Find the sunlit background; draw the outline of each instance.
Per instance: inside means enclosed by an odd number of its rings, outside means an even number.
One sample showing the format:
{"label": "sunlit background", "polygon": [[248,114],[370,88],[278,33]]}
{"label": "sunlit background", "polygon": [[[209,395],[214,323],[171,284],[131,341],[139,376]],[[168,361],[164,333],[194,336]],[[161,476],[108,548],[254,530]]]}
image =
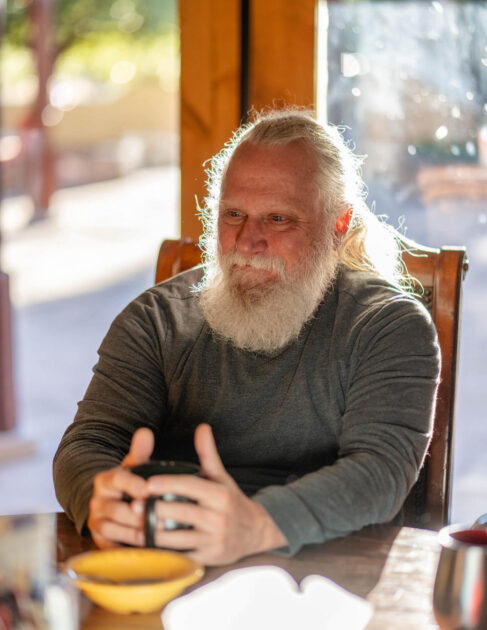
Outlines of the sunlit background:
{"label": "sunlit background", "polygon": [[9,275],[13,322],[17,430],[20,439],[0,452],[0,513],[59,510],[52,486],[51,461],[60,437],[72,418],[89,381],[99,345],[112,319],[130,300],[152,284],[159,245],[164,238],[179,236],[179,91],[179,35],[175,0],[8,0],[6,7],[5,31],[1,53],[1,120],[0,155],[2,170],[1,241],[0,260],[3,271]]}
{"label": "sunlit background", "polygon": [[[5,34],[1,52],[1,118],[0,157],[2,168],[1,243],[0,260],[3,271],[9,274],[13,309],[18,431],[28,454],[0,462],[0,513],[58,509],[52,489],[50,461],[63,431],[71,421],[96,361],[96,350],[112,318],[131,298],[152,284],[158,246],[163,238],[179,236],[178,94],[179,84],[179,39],[176,0],[9,0],[6,4]],[[409,237],[427,246],[466,245],[471,265],[464,284],[463,320],[460,350],[453,503],[453,520],[471,520],[487,509],[487,427],[483,415],[487,405],[484,313],[487,308],[487,51],[487,9],[485,3],[472,1],[344,1],[320,2],[317,59],[318,108],[320,117],[341,126],[358,153],[368,156],[364,168],[370,204]]]}

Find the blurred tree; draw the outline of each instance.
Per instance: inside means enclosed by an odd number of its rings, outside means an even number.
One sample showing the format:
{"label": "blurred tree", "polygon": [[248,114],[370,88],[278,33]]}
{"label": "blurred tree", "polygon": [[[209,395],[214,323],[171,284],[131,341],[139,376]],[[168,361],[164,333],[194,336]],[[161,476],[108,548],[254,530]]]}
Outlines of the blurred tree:
{"label": "blurred tree", "polygon": [[49,80],[61,55],[85,39],[93,42],[93,38],[102,38],[114,33],[124,34],[134,40],[150,37],[158,37],[173,29],[177,20],[176,0],[6,0],[6,18],[5,41],[17,47],[27,47],[33,51],[38,81],[37,95],[28,114],[21,124],[19,131],[25,146],[28,164],[33,176],[29,177],[30,192],[34,205],[34,218],[41,218],[47,211],[51,195],[55,188],[54,162],[46,126],[50,108],[48,90]]}

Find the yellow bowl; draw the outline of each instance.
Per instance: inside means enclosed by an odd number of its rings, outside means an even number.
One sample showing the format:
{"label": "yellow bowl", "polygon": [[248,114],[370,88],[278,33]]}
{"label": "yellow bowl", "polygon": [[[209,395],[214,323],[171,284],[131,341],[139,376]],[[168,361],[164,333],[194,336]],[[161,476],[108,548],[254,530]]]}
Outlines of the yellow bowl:
{"label": "yellow bowl", "polygon": [[[64,563],[63,572],[68,575],[71,568],[77,574],[92,577],[94,581],[84,578],[72,580],[93,602],[109,610],[122,614],[151,612],[162,609],[165,604],[177,596],[188,586],[200,580],[204,573],[203,567],[180,553],[156,549],[119,548],[108,550],[98,550],[80,554],[70,558]],[[151,581],[149,583],[135,584],[123,583],[139,579]],[[116,584],[96,582],[97,578],[115,580]]]}

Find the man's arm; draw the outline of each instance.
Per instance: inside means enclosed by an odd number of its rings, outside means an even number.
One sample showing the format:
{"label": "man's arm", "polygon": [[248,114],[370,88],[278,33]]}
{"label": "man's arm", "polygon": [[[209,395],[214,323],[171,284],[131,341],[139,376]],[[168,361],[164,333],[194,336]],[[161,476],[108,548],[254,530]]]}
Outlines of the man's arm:
{"label": "man's arm", "polygon": [[416,479],[431,437],[435,398],[439,372],[439,350],[433,325],[422,307],[406,299],[398,300],[380,309],[360,332],[350,352],[349,377],[345,394],[346,404],[339,441],[338,457],[336,461],[285,486],[271,486],[259,491],[253,498],[264,506],[289,541],[287,553],[292,554],[305,544],[322,542],[357,530],[369,524],[388,521],[397,514]]}
{"label": "man's arm", "polygon": [[133,302],[115,319],[99,349],[99,360],[94,370],[94,374],[83,399],[79,404],[75,419],[65,432],[54,459],[53,470],[55,489],[59,501],[80,533],[86,524],[94,479],[98,473],[118,467],[129,451],[133,434],[139,428],[148,427],[157,438],[167,405],[159,338],[152,320],[153,312],[157,312],[161,318],[165,315],[157,308],[156,297],[150,290]]}

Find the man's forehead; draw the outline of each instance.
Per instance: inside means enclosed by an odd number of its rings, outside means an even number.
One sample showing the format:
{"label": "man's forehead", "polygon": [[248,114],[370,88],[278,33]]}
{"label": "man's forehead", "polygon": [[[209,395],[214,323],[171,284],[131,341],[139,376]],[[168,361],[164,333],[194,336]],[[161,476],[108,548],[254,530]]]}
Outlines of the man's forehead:
{"label": "man's forehead", "polygon": [[292,140],[294,141],[279,143],[267,143],[263,142],[255,143],[244,141],[236,148],[231,157],[227,166],[227,170],[233,164],[240,162],[246,162],[250,163],[257,162],[266,164],[270,166],[288,160],[295,160],[299,158],[299,162],[302,167],[311,170],[316,170],[316,156],[309,145],[305,140]]}
{"label": "man's forehead", "polygon": [[223,174],[222,181],[222,197],[227,196],[229,190],[236,188],[250,188],[256,186],[266,189],[275,187],[276,191],[293,188],[297,190],[316,186],[317,180],[317,167],[316,158],[307,152],[302,144],[293,143],[282,145],[252,145],[248,143],[244,143],[235,150]]}
{"label": "man's forehead", "polygon": [[[269,192],[266,194],[261,194],[258,205],[255,200],[251,201],[250,205],[256,209],[260,208],[267,213],[271,212],[294,214],[298,208],[304,210],[309,206],[305,202],[304,197],[302,204],[300,197],[294,198],[284,195],[280,195],[276,192]],[[219,200],[218,205],[220,211],[235,209],[244,210],[246,206],[239,193],[242,191],[234,191],[230,190],[227,194],[222,194]]]}

